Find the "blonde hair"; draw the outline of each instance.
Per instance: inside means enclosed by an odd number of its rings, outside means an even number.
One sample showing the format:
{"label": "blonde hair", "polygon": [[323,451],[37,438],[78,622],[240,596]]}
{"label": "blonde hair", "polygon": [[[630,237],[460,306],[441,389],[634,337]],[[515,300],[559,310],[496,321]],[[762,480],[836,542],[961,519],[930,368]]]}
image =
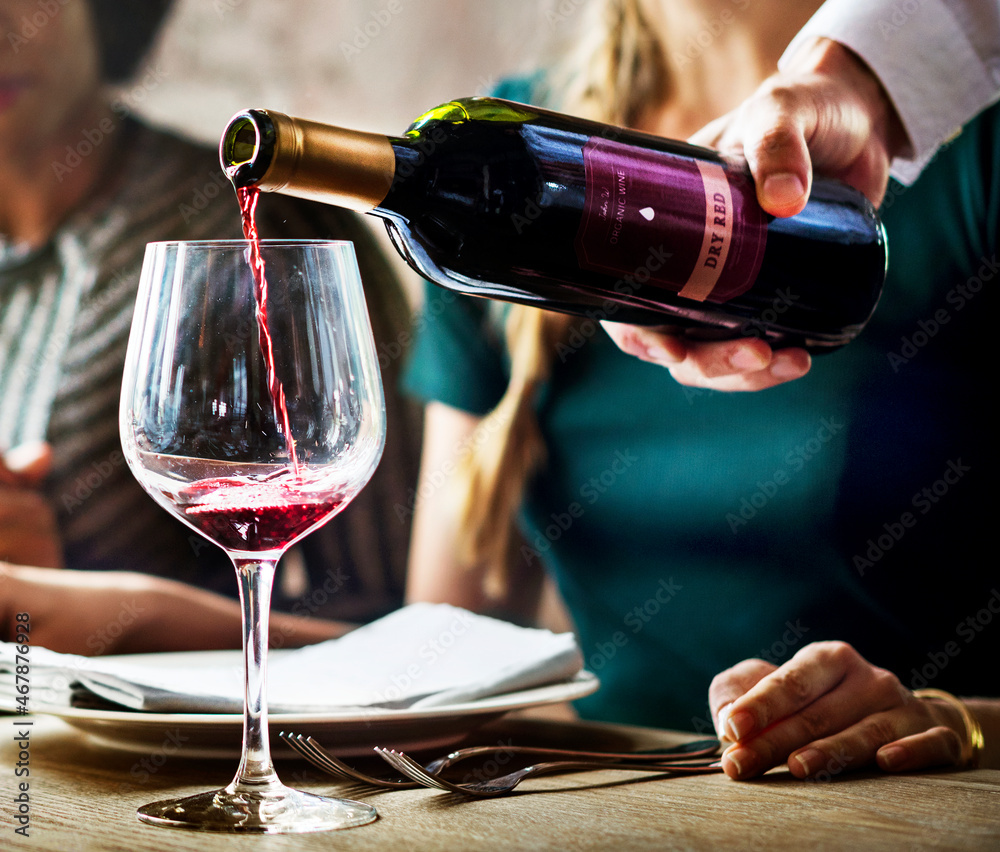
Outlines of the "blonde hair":
{"label": "blonde hair", "polygon": [[[533,408],[539,386],[549,377],[554,350],[574,320],[571,316],[515,305],[507,314],[504,331],[511,364],[509,385],[491,416],[496,430],[489,441],[479,443],[459,472],[460,519],[457,557],[468,567],[484,567],[484,592],[498,598],[506,589],[517,511],[529,478],[545,462],[546,450]],[[603,122],[623,125],[634,124],[644,107],[661,103],[668,96],[665,58],[643,12],[643,0],[593,0],[581,12],[580,31],[573,47],[551,74],[539,100],[561,111]]]}

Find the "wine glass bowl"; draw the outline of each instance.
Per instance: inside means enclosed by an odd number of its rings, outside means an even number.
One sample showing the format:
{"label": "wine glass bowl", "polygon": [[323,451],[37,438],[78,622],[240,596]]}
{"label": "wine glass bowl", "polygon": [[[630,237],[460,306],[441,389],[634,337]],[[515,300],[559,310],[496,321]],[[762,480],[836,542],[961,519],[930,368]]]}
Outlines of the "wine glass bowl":
{"label": "wine glass bowl", "polygon": [[[126,457],[136,477],[161,505],[222,546],[232,550],[232,524],[227,523],[221,510],[240,501],[221,499],[227,488],[251,488],[255,503],[271,501],[314,508],[317,522],[352,499],[374,471],[385,439],[384,407],[378,369],[352,248],[348,243],[265,241],[262,246],[270,289],[265,307],[275,373],[288,418],[275,409],[257,317],[257,283],[247,262],[245,241],[152,243],[147,250],[123,387],[122,438]],[[293,541],[276,541],[266,549],[248,540],[246,551],[282,550]],[[197,511],[191,504],[216,495]],[[314,525],[308,523],[293,536],[298,539]],[[205,524],[206,515],[220,523]]]}
{"label": "wine glass bowl", "polygon": [[370,806],[293,791],[279,783],[270,760],[266,708],[266,646],[270,589],[277,560],[288,547],[334,516],[363,488],[379,461],[385,438],[385,408],[376,354],[352,244],[333,241],[260,241],[259,246],[241,240],[150,243],[147,247],[125,365],[120,416],[122,442],[126,460],[138,481],[162,507],[227,551],[236,568],[243,606],[246,694],[243,755],[237,775],[227,788],[178,801],[154,803],[139,810],[140,820],[162,825],[221,831],[291,833],[360,825],[376,817]]}

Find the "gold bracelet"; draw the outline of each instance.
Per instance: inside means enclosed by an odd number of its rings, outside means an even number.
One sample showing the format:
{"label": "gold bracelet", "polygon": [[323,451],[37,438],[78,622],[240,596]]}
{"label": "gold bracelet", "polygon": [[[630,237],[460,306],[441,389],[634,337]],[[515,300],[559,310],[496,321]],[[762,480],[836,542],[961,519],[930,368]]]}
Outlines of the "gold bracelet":
{"label": "gold bracelet", "polygon": [[913,694],[919,699],[937,699],[952,706],[961,716],[965,730],[965,736],[962,748],[961,759],[963,768],[977,768],[980,756],[984,748],[984,738],[981,726],[964,701],[950,693],[939,689],[928,688],[915,690]]}

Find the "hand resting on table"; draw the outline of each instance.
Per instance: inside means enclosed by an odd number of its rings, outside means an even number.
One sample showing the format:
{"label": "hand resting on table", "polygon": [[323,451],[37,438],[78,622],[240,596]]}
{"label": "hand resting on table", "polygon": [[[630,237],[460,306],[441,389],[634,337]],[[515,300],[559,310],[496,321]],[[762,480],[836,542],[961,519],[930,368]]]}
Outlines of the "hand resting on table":
{"label": "hand resting on table", "polygon": [[[708,697],[719,735],[733,741],[723,755],[723,768],[732,779],[748,780],[786,762],[790,773],[799,778],[825,778],[876,764],[881,770],[895,772],[942,766],[961,766],[967,762],[967,731],[960,712],[948,702],[919,697],[908,689],[890,672],[872,665],[847,643],[830,641],[808,644],[779,668],[758,658],[745,660],[713,678]],[[980,766],[992,765],[998,756],[988,751],[992,741],[995,753],[997,701],[980,699],[967,703],[986,732],[986,750],[980,756]]]}

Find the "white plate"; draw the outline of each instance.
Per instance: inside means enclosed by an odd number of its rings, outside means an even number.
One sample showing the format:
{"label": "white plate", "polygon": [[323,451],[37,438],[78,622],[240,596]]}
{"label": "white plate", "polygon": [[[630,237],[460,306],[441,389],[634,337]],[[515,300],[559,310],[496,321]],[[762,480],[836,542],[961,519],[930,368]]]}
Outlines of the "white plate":
{"label": "white plate", "polygon": [[[574,700],[593,693],[600,684],[594,675],[584,670],[568,681],[486,698],[467,703],[410,710],[360,711],[356,708],[317,713],[268,714],[273,751],[277,758],[292,752],[277,736],[283,730],[315,736],[320,742],[344,756],[369,755],[375,745],[411,750],[446,747],[459,741],[472,730],[508,712]],[[163,751],[197,758],[231,758],[239,755],[242,733],[242,716],[238,714],[169,714],[45,706],[33,702],[31,712],[57,716],[103,746],[144,754]],[[216,665],[223,655],[239,657],[239,652],[202,652],[183,655],[193,665]],[[169,655],[132,655],[131,659],[160,662]]]}

